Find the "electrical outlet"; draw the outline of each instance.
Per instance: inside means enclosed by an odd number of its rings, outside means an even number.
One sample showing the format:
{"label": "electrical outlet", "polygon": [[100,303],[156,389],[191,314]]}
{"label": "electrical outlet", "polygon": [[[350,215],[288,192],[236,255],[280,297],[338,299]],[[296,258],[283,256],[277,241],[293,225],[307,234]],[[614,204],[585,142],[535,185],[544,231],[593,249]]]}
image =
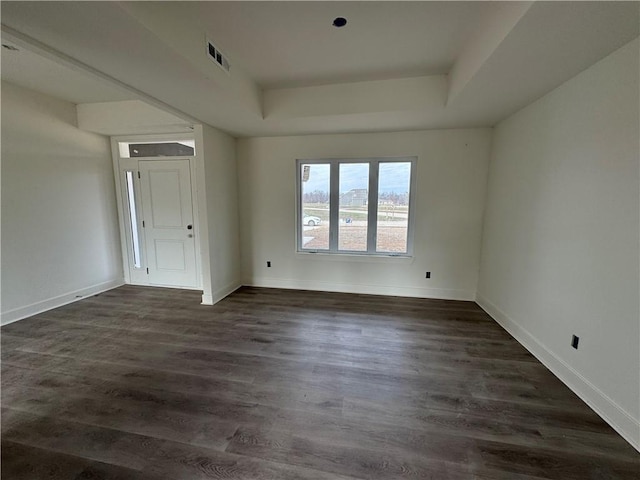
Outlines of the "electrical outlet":
{"label": "electrical outlet", "polygon": [[579,337],[575,335],[573,335],[572,338],[571,346],[575,349],[578,349],[579,339]]}
{"label": "electrical outlet", "polygon": [[427,271],[426,274],[425,278],[430,279],[431,277],[431,272]]}
{"label": "electrical outlet", "polygon": [[271,261],[267,261],[267,267],[270,268],[271,266]]}

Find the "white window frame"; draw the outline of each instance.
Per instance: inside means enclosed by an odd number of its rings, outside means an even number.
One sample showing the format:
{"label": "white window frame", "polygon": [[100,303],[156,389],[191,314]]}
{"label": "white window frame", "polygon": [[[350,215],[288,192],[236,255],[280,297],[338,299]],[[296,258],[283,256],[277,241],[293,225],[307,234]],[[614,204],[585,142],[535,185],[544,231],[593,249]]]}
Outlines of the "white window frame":
{"label": "white window frame", "polygon": [[[344,255],[358,255],[382,257],[413,257],[413,236],[415,220],[416,171],[417,157],[372,157],[366,158],[296,159],[296,237],[297,253]],[[378,209],[378,175],[380,163],[410,163],[410,188],[409,195],[407,237],[407,251],[402,253],[390,252],[376,252]],[[367,232],[367,251],[340,250],[338,241],[339,223],[339,180],[340,164],[365,163],[369,165]],[[302,176],[302,165],[310,164],[330,164],[330,178],[329,249],[317,249],[303,248],[303,221]]]}

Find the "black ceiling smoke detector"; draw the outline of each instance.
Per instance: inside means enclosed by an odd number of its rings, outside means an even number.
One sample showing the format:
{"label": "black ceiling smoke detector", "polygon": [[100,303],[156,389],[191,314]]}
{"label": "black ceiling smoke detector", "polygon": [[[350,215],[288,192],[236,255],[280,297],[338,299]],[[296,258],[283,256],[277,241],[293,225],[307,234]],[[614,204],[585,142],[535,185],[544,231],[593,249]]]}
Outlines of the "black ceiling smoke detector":
{"label": "black ceiling smoke detector", "polygon": [[347,20],[345,18],[341,17],[336,17],[333,22],[333,26],[338,28],[343,27],[347,24]]}

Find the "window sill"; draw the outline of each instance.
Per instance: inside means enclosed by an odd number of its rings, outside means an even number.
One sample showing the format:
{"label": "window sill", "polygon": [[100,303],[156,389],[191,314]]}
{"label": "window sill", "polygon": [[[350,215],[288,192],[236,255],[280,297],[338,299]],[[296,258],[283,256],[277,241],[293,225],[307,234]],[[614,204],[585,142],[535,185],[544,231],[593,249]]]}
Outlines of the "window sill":
{"label": "window sill", "polygon": [[411,264],[414,260],[415,257],[403,255],[390,255],[378,254],[374,255],[366,254],[337,253],[311,252],[298,252],[296,254],[296,258],[302,260],[330,261],[343,262],[377,263]]}

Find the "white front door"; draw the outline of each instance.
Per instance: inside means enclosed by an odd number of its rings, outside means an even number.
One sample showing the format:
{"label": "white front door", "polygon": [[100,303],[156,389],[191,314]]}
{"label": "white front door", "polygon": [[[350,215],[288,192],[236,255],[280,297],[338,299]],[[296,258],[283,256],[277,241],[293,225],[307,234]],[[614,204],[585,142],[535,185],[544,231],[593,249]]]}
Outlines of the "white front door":
{"label": "white front door", "polygon": [[154,285],[194,288],[198,286],[197,277],[191,183],[189,159],[182,160],[163,160],[159,161],[145,160],[139,162],[143,223],[149,284]]}

